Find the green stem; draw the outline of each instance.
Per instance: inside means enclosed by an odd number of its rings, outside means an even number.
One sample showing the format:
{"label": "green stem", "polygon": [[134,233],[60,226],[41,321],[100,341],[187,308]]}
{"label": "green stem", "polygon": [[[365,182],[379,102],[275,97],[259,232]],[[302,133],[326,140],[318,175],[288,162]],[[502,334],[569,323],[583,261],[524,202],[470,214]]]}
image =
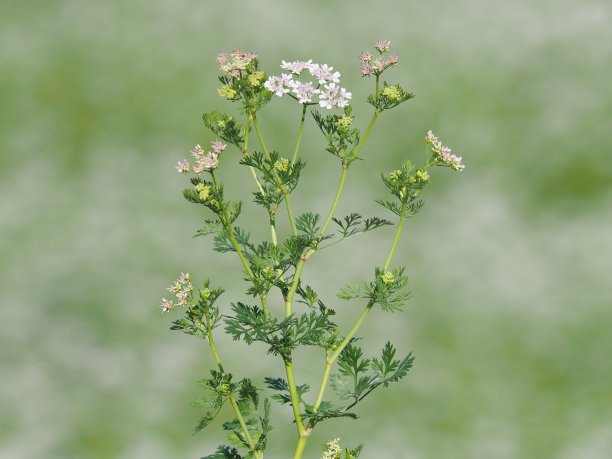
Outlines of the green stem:
{"label": "green stem", "polygon": [[300,459],[302,456],[305,446],[306,446],[306,442],[312,430],[309,426],[302,435],[300,435],[293,458],[296,459]]}
{"label": "green stem", "polygon": [[[245,159],[248,152],[248,142],[250,129],[250,125],[252,120],[252,117],[249,113],[248,117],[247,122],[245,129],[245,137],[244,146],[242,152]],[[260,193],[264,194],[263,188],[257,177],[256,172],[253,166],[249,166],[250,171]]]}
{"label": "green stem", "polygon": [[353,154],[355,157],[362,147],[370,133],[373,126],[376,120],[381,112],[377,110],[375,110],[374,114],[366,131],[358,146]]}
{"label": "green stem", "polygon": [[240,424],[243,432],[251,450],[257,458],[262,458],[262,454],[261,451],[255,451],[255,445],[251,437],[247,427],[242,416],[236,401],[231,393],[228,397]]}
{"label": "green stem", "polygon": [[368,314],[374,306],[373,300],[370,300],[366,307],[353,327],[337,349],[326,359],[326,366],[314,408],[314,412],[320,406],[329,376],[331,367],[340,354],[355,334]]}
{"label": "green stem", "polygon": [[[255,451],[255,445],[249,432],[235,399],[231,393],[228,396],[229,399],[235,414],[241,426],[242,431],[248,443],[256,458],[262,459],[263,457],[261,451]],[[221,373],[225,374],[220,358],[216,350],[212,334],[212,328],[210,324],[210,318],[208,310],[205,310],[206,326],[199,320],[196,319],[197,323],[201,330],[206,333],[210,347],[218,367]]]}
{"label": "green stem", "polygon": [[401,212],[400,214],[398,226],[395,235],[393,243],[389,253],[385,264],[383,270],[386,271],[389,265],[397,245],[402,230],[405,213],[407,207],[407,203],[404,199]]}
{"label": "green stem", "polygon": [[[245,270],[252,281],[255,282],[255,276],[250,268],[248,263],[242,252],[234,235],[225,206],[221,200],[219,204],[221,210],[221,214],[220,216],[234,248],[237,252],[245,269]],[[218,186],[212,169],[210,172],[212,177],[213,183],[216,189]]]}
{"label": "green stem", "polygon": [[[293,235],[297,235],[297,230],[294,219],[291,205],[289,195],[289,191],[284,187],[280,178],[272,166],[272,172],[279,187],[282,192],[283,192],[286,204]],[[252,115],[253,123],[261,146],[264,154],[267,160],[271,163],[271,158],[263,140],[262,134],[257,121],[256,112],[253,110]]]}
{"label": "green stem", "polygon": [[346,177],[348,169],[348,165],[342,165],[342,171],[339,185],[332,205],[325,222],[319,234],[319,239],[323,237],[326,230],[332,219],[334,214],[342,192]]}
{"label": "green stem", "polygon": [[305,430],[300,410],[299,399],[297,391],[294,373],[292,363],[291,356],[290,354],[284,357],[285,366],[289,388],[291,400],[294,416],[296,422],[298,433],[301,437]]}
{"label": "green stem", "polygon": [[302,112],[301,120],[297,141],[292,160],[292,163],[295,163],[297,157],[300,144],[304,126],[305,121],[305,117],[307,106],[308,105],[304,104]]}

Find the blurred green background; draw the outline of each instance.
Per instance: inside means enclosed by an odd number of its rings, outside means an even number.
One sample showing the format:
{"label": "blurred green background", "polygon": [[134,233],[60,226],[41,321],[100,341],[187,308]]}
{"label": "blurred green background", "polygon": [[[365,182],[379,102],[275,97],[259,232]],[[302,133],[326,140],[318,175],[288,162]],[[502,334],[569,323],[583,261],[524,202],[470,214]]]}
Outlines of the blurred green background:
{"label": "blurred green background", "polygon": [[[160,315],[159,301],[169,283],[184,271],[227,287],[226,302],[242,297],[240,270],[235,258],[212,253],[210,240],[191,237],[204,216],[180,196],[186,180],[173,169],[195,143],[208,144],[213,138],[200,123],[202,111],[234,110],[217,97],[215,52],[240,48],[258,52],[264,70],[276,73],[281,60],[309,59],[330,64],[343,73],[343,85],[353,92],[357,127],[365,128],[371,111],[363,101],[373,82],[359,77],[357,56],[380,38],[391,40],[401,64],[384,76],[416,93],[418,97],[381,117],[363,152],[367,161],[354,163],[338,213],[387,216],[372,200],[385,195],[378,171],[395,169],[405,158],[422,161],[424,133],[432,128],[468,165],[460,175],[435,169],[422,213],[407,225],[394,264],[406,264],[414,295],[403,313],[391,315],[376,310],[360,333],[374,354],[391,338],[403,354],[413,349],[417,358],[413,371],[402,383],[373,394],[357,411],[362,420],[330,422],[314,433],[305,457],[320,457],[320,444],[339,435],[346,446],[366,441],[363,457],[438,458],[612,458],[612,161],[612,4],[607,0],[430,1],[426,2],[284,1],[31,1],[4,0],[0,6],[0,358],[0,458],[116,458],[135,459],[198,458],[211,453],[222,440],[219,423],[193,437],[190,433],[200,413],[189,405],[199,395],[196,383],[213,364],[209,352],[192,338],[167,330],[172,315]],[[304,273],[347,327],[362,310],[360,304],[340,303],[333,295],[347,282],[370,278],[373,264],[383,264],[394,229],[382,229],[315,256]],[[293,200],[296,212],[328,210],[339,173],[335,160],[323,151],[323,139],[309,122],[303,151],[308,167]],[[282,376],[282,366],[260,347],[224,341],[221,354],[238,377]],[[284,98],[267,107],[260,117],[269,145],[282,152],[291,150],[299,116],[298,108]],[[288,412],[276,405],[268,458],[284,458],[294,441]],[[249,172],[227,159],[221,171],[229,197],[249,199]],[[317,384],[323,368],[320,353],[297,353],[297,381]],[[241,223],[264,237],[267,230],[256,209],[248,207]]]}

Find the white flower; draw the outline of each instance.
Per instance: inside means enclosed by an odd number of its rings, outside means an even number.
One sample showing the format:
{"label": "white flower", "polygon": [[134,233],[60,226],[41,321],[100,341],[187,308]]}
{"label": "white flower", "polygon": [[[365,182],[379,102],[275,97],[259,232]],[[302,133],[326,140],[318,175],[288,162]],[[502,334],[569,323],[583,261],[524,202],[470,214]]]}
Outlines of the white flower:
{"label": "white flower", "polygon": [[321,65],[317,64],[313,64],[309,69],[312,76],[316,78],[319,82],[319,84],[323,84],[329,81],[335,83],[339,83],[339,79],[341,75],[340,72],[333,72],[332,74],[333,67],[330,67],[325,64]]}
{"label": "white flower", "polygon": [[312,64],[312,58],[306,62],[305,61],[301,61],[287,62],[283,60],[281,66],[282,69],[291,71],[291,72],[299,75],[306,69],[310,68]]}
{"label": "white flower", "polygon": [[320,94],[320,99],[319,103],[321,107],[325,108],[330,109],[334,106],[344,107],[348,105],[348,100],[352,99],[352,94],[346,91],[346,89],[338,87],[335,83],[330,83],[324,86],[324,90]]}
{"label": "white flower", "polygon": [[280,76],[270,76],[266,82],[264,83],[264,87],[270,91],[275,93],[278,97],[282,97],[285,94],[289,92],[293,84],[292,75],[288,74],[283,74]]}
{"label": "white flower", "polygon": [[300,104],[308,103],[312,101],[312,95],[320,93],[320,89],[315,89],[312,82],[304,83],[298,82],[294,82],[294,83],[292,92],[296,95],[299,100]]}

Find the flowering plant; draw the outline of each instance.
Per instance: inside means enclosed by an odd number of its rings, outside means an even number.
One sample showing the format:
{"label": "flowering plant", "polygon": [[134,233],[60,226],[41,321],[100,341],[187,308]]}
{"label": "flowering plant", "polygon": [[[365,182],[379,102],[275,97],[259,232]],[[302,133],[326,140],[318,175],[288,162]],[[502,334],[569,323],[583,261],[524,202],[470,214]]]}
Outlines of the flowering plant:
{"label": "flowering plant", "polygon": [[[313,255],[353,236],[393,224],[390,220],[377,217],[364,218],[356,212],[338,219],[335,214],[349,168],[359,156],[377,118],[384,112],[412,98],[414,94],[380,79],[384,72],[398,64],[398,56],[389,53],[390,41],[378,41],[375,45],[376,58],[369,52],[362,52],[360,73],[365,77],[374,77],[375,89],[366,99],[373,107],[372,118],[363,135],[354,125],[355,118],[350,105],[353,94],[340,85],[340,73],[330,66],[307,61],[281,62],[281,75],[268,75],[259,69],[258,55],[250,52],[219,53],[217,59],[221,71],[219,96],[239,104],[246,124],[242,128],[232,116],[214,111],[203,115],[204,124],[220,139],[213,142],[208,153],[198,144],[191,152],[194,160],[180,160],[176,168],[180,174],[190,174],[190,187],[184,191],[184,197],[192,203],[204,206],[211,214],[196,235],[214,235],[214,250],[236,254],[245,272],[248,285],[246,296],[257,298],[258,304],[252,305],[247,300],[222,307],[218,300],[224,291],[207,280],[194,289],[190,274],[184,274],[167,289],[177,297],[171,300],[162,299],[162,312],[180,310],[181,317],[173,322],[171,328],[197,337],[208,343],[216,365],[209,378],[199,381],[206,394],[197,403],[205,412],[194,431],[203,430],[218,416],[225,403],[231,404],[234,418],[222,424],[232,445],[219,447],[209,458],[262,458],[268,439],[271,400],[291,407],[296,428],[295,458],[301,458],[312,430],[326,420],[339,417],[356,418],[354,408],[373,391],[404,378],[414,363],[412,352],[400,359],[394,346],[388,341],[379,357],[366,358],[355,336],[368,314],[376,307],[388,312],[399,311],[408,296],[405,268],[390,266],[405,220],[413,216],[422,208],[421,192],[430,180],[429,169],[436,165],[458,171],[464,169],[460,158],[452,154],[430,130],[425,137],[428,155],[425,165],[417,168],[407,160],[396,170],[381,176],[392,197],[376,201],[398,219],[395,235],[384,264],[373,269],[373,279],[339,289],[338,298],[365,303],[364,309],[350,330],[342,331],[333,320],[334,312],[301,277],[305,265]],[[308,108],[327,143],[326,150],[337,158],[340,168],[339,185],[327,216],[323,220],[319,213],[307,212],[295,216],[290,198],[297,185],[305,164],[298,152]],[[253,241],[246,230],[236,225],[243,203],[225,200],[223,186],[216,178],[215,171],[228,154],[224,151],[231,144],[241,152],[240,163],[248,168],[255,187],[254,202],[265,210],[270,233],[269,241]],[[266,377],[262,383],[271,396],[261,399],[262,390],[248,378],[235,379],[222,362],[213,337],[222,324],[225,332],[237,341],[265,343],[268,353],[281,358],[285,369],[284,377]],[[266,147],[257,116],[258,112],[274,98],[293,98],[301,108],[301,119],[295,148],[290,159]],[[310,386],[296,383],[294,351],[302,346],[315,346],[323,350],[321,383],[314,398],[307,397]],[[363,446],[341,448],[337,438],[323,445],[323,458],[356,458]],[[281,205],[286,210],[291,232],[283,238],[277,234],[276,218]],[[323,399],[328,386],[337,394],[337,400],[333,402]],[[250,142],[253,128],[260,148],[256,151]],[[281,299],[284,310],[276,310],[272,298]],[[313,107],[329,110],[338,109],[331,114],[323,114]]]}

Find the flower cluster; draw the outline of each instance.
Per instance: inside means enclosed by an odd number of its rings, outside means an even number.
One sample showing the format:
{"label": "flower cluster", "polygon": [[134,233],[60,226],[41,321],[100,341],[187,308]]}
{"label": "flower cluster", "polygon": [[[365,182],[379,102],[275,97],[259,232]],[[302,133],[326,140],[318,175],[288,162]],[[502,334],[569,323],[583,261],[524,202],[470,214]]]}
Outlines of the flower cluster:
{"label": "flower cluster", "polygon": [[200,145],[195,145],[194,149],[191,151],[192,155],[195,159],[195,164],[191,165],[188,160],[178,161],[178,164],[175,169],[180,173],[187,173],[190,171],[199,175],[202,171],[206,170],[210,171],[216,168],[218,164],[218,156],[226,149],[227,145],[217,140],[216,140],[211,143],[211,150],[205,154]]}
{"label": "flower cluster", "polygon": [[168,291],[175,294],[178,301],[175,305],[173,301],[162,298],[161,305],[162,312],[166,312],[170,310],[175,306],[184,306],[193,291],[193,287],[191,283],[191,277],[189,273],[185,274],[182,272],[180,278],[174,282],[171,286],[167,288]]}
{"label": "flower cluster", "polygon": [[381,74],[386,68],[397,64],[399,59],[397,55],[390,54],[385,56],[389,49],[392,42],[380,40],[374,45],[380,54],[375,60],[370,52],[362,52],[360,56],[361,65],[360,70],[362,76],[369,76],[373,74],[377,76]]}
{"label": "flower cluster", "polygon": [[342,450],[339,444],[340,439],[337,438],[333,440],[325,443],[325,448],[321,459],[340,459],[342,454]]}
{"label": "flower cluster", "polygon": [[[279,97],[288,94],[302,104],[311,104],[314,96],[318,95],[320,106],[329,109],[335,106],[344,107],[348,105],[353,94],[338,85],[341,74],[326,64],[313,64],[312,60],[288,62],[283,60],[280,68],[287,70],[291,73],[284,73],[279,76],[270,76],[264,84],[265,88]],[[314,81],[304,82],[299,79],[306,70],[316,81],[316,87]]]}
{"label": "flower cluster", "polygon": [[234,78],[240,78],[240,73],[245,70],[257,59],[258,55],[252,52],[245,52],[241,50],[235,50],[230,54],[223,52],[219,52],[216,59],[221,71],[227,75]]}
{"label": "flower cluster", "polygon": [[451,149],[443,145],[430,129],[425,138],[426,143],[432,145],[432,150],[433,158],[455,170],[460,171],[466,167],[461,162],[462,158],[450,153]]}

